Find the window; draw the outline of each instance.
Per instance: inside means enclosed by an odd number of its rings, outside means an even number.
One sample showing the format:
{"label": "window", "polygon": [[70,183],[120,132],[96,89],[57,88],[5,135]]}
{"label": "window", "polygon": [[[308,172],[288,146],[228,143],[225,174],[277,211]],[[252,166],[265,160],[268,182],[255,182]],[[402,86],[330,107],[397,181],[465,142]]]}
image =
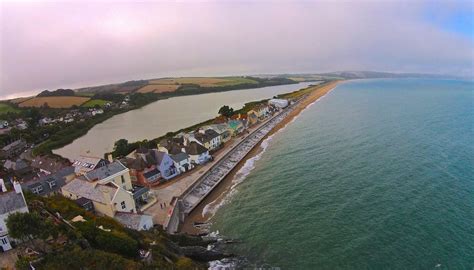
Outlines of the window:
{"label": "window", "polygon": [[121,204],[122,209],[125,209],[126,208],[126,204],[125,201],[122,201]]}
{"label": "window", "polygon": [[9,244],[8,243],[8,241],[6,237],[4,238],[2,238],[1,241],[3,245]]}
{"label": "window", "polygon": [[50,181],[49,184],[50,188],[52,188],[56,186],[56,181],[52,180],[54,181]]}
{"label": "window", "polygon": [[125,179],[123,175],[121,175],[121,180],[123,185],[125,183]]}
{"label": "window", "polygon": [[38,194],[43,191],[43,187],[42,186],[38,186],[38,187],[33,188],[33,192],[34,194]]}

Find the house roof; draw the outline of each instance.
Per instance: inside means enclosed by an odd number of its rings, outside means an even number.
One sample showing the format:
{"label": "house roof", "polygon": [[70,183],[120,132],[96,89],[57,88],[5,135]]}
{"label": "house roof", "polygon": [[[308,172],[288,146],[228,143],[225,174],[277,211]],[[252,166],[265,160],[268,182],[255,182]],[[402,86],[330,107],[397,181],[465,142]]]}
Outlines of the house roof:
{"label": "house roof", "polygon": [[20,139],[18,140],[17,140],[7,145],[2,148],[3,151],[9,151],[17,147],[22,147],[26,146],[26,142],[24,140]]}
{"label": "house roof", "polygon": [[237,129],[240,125],[243,125],[242,121],[238,120],[230,120],[228,123],[229,127],[233,129]]}
{"label": "house roof", "polygon": [[222,134],[226,132],[228,132],[228,128],[227,124],[223,123],[224,124],[216,124],[210,125],[206,128],[209,129],[211,129],[215,131],[220,134]]}
{"label": "house roof", "polygon": [[121,159],[121,162],[127,166],[125,167],[136,170],[143,170],[149,167],[149,163],[148,165],[141,157],[133,158],[127,158],[129,157]]}
{"label": "house roof", "polygon": [[54,173],[58,171],[67,166],[68,166],[68,164],[62,161],[52,158],[45,156],[40,156],[36,157],[32,160],[31,165],[34,168],[41,169],[47,171],[51,173]]}
{"label": "house roof", "polygon": [[157,151],[159,150],[154,150],[155,156],[157,163],[157,164],[161,164],[163,160],[167,154],[165,152]]}
{"label": "house roof", "polygon": [[28,167],[28,165],[25,161],[21,159],[17,159],[16,161],[8,160],[5,161],[4,165],[3,165],[5,169],[10,169],[14,171],[16,171],[24,169]]}
{"label": "house roof", "polygon": [[143,173],[143,176],[148,179],[149,178],[154,176],[155,175],[159,174],[161,172],[156,168],[154,168],[154,169],[147,172]]}
{"label": "house roof", "polygon": [[125,226],[132,229],[137,230],[141,230],[140,225],[144,219],[149,218],[150,220],[151,216],[147,215],[125,212],[117,212],[114,217],[115,219]]}
{"label": "house roof", "polygon": [[212,139],[220,136],[219,133],[212,129],[207,129],[206,131],[205,129],[205,133],[208,137],[212,138]]}
{"label": "house roof", "polygon": [[89,171],[95,169],[96,166],[102,161],[109,162],[101,158],[95,157],[84,156],[80,155],[73,163],[73,166],[76,167],[76,172],[85,171]]}
{"label": "house roof", "polygon": [[208,149],[198,143],[194,141],[193,141],[184,149],[186,149],[186,153],[190,155],[200,155],[206,152],[208,152]]}
{"label": "house roof", "polygon": [[181,153],[171,155],[171,158],[176,162],[180,162],[184,160],[188,159],[188,154],[187,154],[183,152],[179,152]]}
{"label": "house roof", "polygon": [[0,193],[0,215],[3,214],[17,210],[22,209],[20,208],[26,207],[26,204],[21,193],[16,193],[15,191],[12,191],[8,192]]}
{"label": "house roof", "polygon": [[133,185],[133,189],[132,191],[134,200],[149,192],[149,188],[144,186],[137,185]]}
{"label": "house roof", "polygon": [[164,139],[159,142],[160,146],[165,148],[168,150],[169,154],[176,154],[180,152],[181,152],[181,148],[183,147],[184,139],[183,137],[176,137],[178,138],[168,139]]}
{"label": "house roof", "polygon": [[87,179],[91,181],[96,180],[101,180],[106,178],[110,176],[126,170],[127,170],[127,166],[126,168],[120,161],[116,161],[114,162],[106,165],[86,173],[85,176]]}
{"label": "house roof", "polygon": [[[64,190],[71,193],[77,196],[81,197],[105,204],[112,199],[114,195],[118,189],[118,187],[112,183],[104,184],[106,185],[93,183],[76,178],[61,188]],[[103,197],[105,196],[109,196],[109,198]]]}
{"label": "house roof", "polygon": [[194,138],[199,141],[199,142],[204,143],[208,142],[212,140],[212,138],[206,134],[201,133],[197,132],[193,134]]}
{"label": "house roof", "polygon": [[183,146],[179,146],[178,144],[174,143],[173,143],[169,149],[167,147],[169,154],[178,154],[182,152],[181,150]]}
{"label": "house roof", "polygon": [[91,202],[91,200],[83,197],[78,198],[80,199],[75,200],[75,201],[78,205],[83,206]]}
{"label": "house roof", "polygon": [[143,146],[140,146],[140,147],[136,149],[136,153],[141,154],[145,154],[149,152],[149,149]]}
{"label": "house roof", "polygon": [[[35,188],[41,186],[44,188],[38,195],[45,195],[58,190],[65,185],[66,181],[66,176],[74,174],[74,167],[68,166],[55,173],[48,175],[43,176],[39,178],[28,181],[22,183],[22,187],[31,191]],[[55,186],[51,188],[49,183],[56,182]]]}

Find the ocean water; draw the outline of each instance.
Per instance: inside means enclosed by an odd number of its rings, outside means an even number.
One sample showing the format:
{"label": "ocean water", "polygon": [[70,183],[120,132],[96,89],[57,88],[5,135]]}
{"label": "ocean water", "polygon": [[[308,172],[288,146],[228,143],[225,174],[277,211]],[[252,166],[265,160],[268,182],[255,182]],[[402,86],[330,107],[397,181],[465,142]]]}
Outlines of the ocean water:
{"label": "ocean water", "polygon": [[468,81],[409,79],[391,80],[365,80],[345,82],[303,112],[290,124],[269,140],[265,152],[244,167],[231,194],[212,219],[212,230],[227,238],[240,239],[242,243],[227,246],[228,251],[242,255],[237,267],[275,269],[474,269],[474,82]]}

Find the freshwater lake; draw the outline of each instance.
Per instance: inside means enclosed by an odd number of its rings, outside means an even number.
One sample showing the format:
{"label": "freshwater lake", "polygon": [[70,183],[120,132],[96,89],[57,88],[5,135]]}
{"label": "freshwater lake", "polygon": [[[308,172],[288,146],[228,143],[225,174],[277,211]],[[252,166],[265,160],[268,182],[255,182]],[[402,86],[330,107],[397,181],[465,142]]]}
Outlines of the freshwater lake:
{"label": "freshwater lake", "polygon": [[291,92],[309,86],[315,82],[307,82],[298,84],[274,86],[197,95],[176,97],[157,101],[141,108],[117,115],[93,127],[88,133],[62,148],[52,151],[55,153],[72,160],[80,155],[84,155],[102,157],[104,153],[112,151],[115,142],[120,139],[126,139],[131,142],[140,140],[157,138],[171,131],[175,131],[201,122],[212,118],[216,116],[219,109],[222,105],[229,105],[235,109],[239,109],[247,102],[270,98],[279,94]]}

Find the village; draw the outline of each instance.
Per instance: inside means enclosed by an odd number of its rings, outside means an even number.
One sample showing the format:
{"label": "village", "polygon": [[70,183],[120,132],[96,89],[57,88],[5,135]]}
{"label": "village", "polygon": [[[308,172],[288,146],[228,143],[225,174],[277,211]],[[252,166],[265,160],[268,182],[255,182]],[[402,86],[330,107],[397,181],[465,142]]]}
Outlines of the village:
{"label": "village", "polygon": [[[245,139],[264,126],[270,119],[284,111],[293,101],[285,99],[271,99],[253,104],[244,111],[233,112],[232,108],[223,106],[219,112],[220,116],[213,119],[212,123],[200,126],[194,130],[163,138],[154,145],[141,145],[126,155],[115,157],[109,153],[103,157],[79,156],[71,162],[49,155],[32,155],[31,146],[21,139],[15,141],[3,147],[0,151],[0,159],[3,160],[4,178],[0,180],[0,247],[2,251],[8,251],[18,244],[14,238],[9,237],[6,222],[8,216],[16,212],[28,212],[28,206],[25,199],[25,193],[48,198],[60,195],[72,201],[78,206],[86,211],[95,215],[113,218],[127,228],[139,231],[159,226],[166,229],[170,222],[177,198],[181,196],[216,164],[239,146]],[[90,109],[91,114],[101,114],[102,109]],[[48,120],[41,118],[41,124],[49,124]],[[70,223],[84,218],[76,216]],[[4,128],[9,124],[3,122]]]}

